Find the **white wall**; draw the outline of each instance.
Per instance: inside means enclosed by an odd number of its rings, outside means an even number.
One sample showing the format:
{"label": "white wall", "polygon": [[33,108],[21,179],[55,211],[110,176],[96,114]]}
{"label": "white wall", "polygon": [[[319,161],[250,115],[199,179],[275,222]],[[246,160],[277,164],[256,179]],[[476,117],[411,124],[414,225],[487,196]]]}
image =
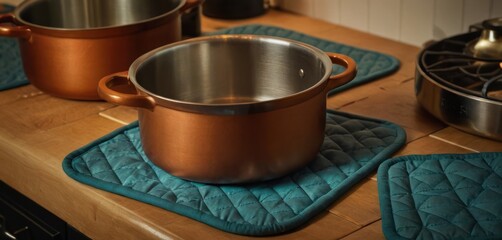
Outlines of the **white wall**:
{"label": "white wall", "polygon": [[502,0],[275,0],[276,4],[286,10],[309,16],[388,38],[400,41],[420,47],[424,43],[430,40],[436,40],[468,31],[468,26],[486,19],[497,17],[502,17]]}

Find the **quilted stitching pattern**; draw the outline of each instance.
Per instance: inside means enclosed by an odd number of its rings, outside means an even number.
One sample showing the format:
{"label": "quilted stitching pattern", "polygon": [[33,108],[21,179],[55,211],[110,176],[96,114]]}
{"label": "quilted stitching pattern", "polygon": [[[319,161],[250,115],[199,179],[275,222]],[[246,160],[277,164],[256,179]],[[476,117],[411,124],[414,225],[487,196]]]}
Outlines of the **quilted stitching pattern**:
{"label": "quilted stitching pattern", "polygon": [[[380,53],[354,47],[314,37],[301,33],[273,26],[260,25],[251,25],[238,26],[234,28],[226,29],[212,33],[213,34],[246,34],[265,35],[281,37],[303,42],[316,47],[326,52],[334,52],[344,54],[351,57],[356,61],[358,72],[356,77],[348,83],[331,91],[330,94],[332,94],[369,81],[374,80],[379,77],[392,72],[398,69],[399,63],[397,59],[391,56]],[[338,73],[343,71],[343,67],[334,64],[333,73]]]}
{"label": "quilted stitching pattern", "polygon": [[385,202],[381,209],[388,214],[382,216],[387,234],[408,239],[502,239],[502,153],[482,153],[480,154],[450,155],[407,156],[384,163],[379,170],[379,190],[382,194],[381,202]]}
{"label": "quilted stitching pattern", "polygon": [[121,185],[125,190],[121,194],[131,197],[131,191],[156,200],[149,202],[156,205],[191,217],[224,230],[242,234],[263,235],[283,232],[306,221],[326,207],[353,184],[376,167],[384,157],[397,149],[404,141],[404,132],[396,126],[388,123],[330,111],[327,115],[326,135],[322,149],[315,160],[301,170],[279,179],[258,183],[242,185],[211,185],[192,182],[174,177],[155,166],[145,155],[141,147],[139,129],[136,124],[119,131],[103,141],[92,144],[87,148],[70,155],[64,160],[70,162],[64,170],[76,179],[98,187],[104,183],[110,184],[115,188]]}
{"label": "quilted stitching pattern", "polygon": [[[24,73],[21,60],[17,39],[14,38],[0,37],[0,90],[4,90],[24,85],[29,83]],[[4,4],[0,4],[1,14],[7,13],[13,11],[14,9],[13,5]]]}

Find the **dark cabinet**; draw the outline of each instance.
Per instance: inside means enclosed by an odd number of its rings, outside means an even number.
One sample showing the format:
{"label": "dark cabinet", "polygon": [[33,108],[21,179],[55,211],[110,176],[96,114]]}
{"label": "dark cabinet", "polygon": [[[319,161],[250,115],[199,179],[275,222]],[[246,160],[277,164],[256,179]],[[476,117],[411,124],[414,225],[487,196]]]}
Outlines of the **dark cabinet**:
{"label": "dark cabinet", "polygon": [[79,240],[90,239],[79,232],[64,221],[1,181],[0,182],[0,240],[8,239],[35,240],[55,239],[62,240],[68,239]]}

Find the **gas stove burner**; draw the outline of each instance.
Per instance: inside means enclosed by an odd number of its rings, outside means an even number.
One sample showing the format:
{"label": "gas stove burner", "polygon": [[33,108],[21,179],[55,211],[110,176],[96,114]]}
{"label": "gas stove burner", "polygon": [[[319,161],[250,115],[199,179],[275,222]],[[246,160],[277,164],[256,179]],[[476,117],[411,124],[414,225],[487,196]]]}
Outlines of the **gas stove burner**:
{"label": "gas stove burner", "polygon": [[482,56],[478,57],[466,52],[469,43],[477,40],[481,32],[474,32],[438,42],[423,51],[419,60],[424,72],[443,84],[459,91],[476,96],[490,99],[502,102],[502,69],[500,66],[502,59]]}
{"label": "gas stove burner", "polygon": [[484,30],[459,35],[436,42],[422,50],[418,57],[415,86],[417,100],[426,110],[439,119],[451,126],[470,133],[497,140],[502,141],[502,58],[495,56],[491,56],[470,52],[469,48],[473,42],[478,42]]}
{"label": "gas stove burner", "polygon": [[486,20],[482,22],[482,31],[479,38],[468,43],[465,51],[476,57],[485,57],[489,58],[502,59],[502,16],[501,18],[497,18]]}
{"label": "gas stove burner", "polygon": [[498,65],[498,69],[497,66],[495,71],[499,74],[494,74],[496,75],[491,78],[486,80],[481,91],[483,96],[492,99],[502,99],[502,91],[498,90],[497,91],[493,91],[489,90],[490,88],[494,87],[498,89],[502,89],[502,74],[500,73],[502,70],[502,63],[501,61]]}

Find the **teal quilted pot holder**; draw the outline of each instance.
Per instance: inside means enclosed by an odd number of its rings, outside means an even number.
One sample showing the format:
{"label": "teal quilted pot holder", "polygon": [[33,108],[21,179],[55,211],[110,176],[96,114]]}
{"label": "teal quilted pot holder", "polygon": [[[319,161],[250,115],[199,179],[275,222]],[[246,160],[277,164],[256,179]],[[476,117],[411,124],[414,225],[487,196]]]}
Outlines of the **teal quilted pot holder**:
{"label": "teal quilted pot holder", "polygon": [[[0,90],[4,90],[28,84],[29,82],[24,73],[21,59],[19,50],[18,41],[16,38],[0,37]],[[14,7],[10,5],[4,4],[0,4],[1,14],[13,11]]]}
{"label": "teal quilted pot holder", "polygon": [[456,154],[420,155],[403,156],[386,161],[378,168],[378,186],[382,217],[383,232],[388,239],[502,239],[502,152],[494,153]]}
{"label": "teal quilted pot holder", "polygon": [[405,142],[405,132],[398,126],[389,122],[328,110],[324,144],[318,155],[309,165],[298,171],[278,179],[250,184],[236,185],[215,185],[192,182],[175,177],[157,167],[147,158],[142,149],[137,122],[121,128],[70,154],[63,160],[63,168],[67,175],[83,183],[144,202],[191,218],[228,232],[257,236],[284,233],[304,224],[325,209],[354,185],[377,168],[380,163],[400,148]]}
{"label": "teal quilted pot holder", "polygon": [[0,37],[0,90],[4,90],[28,84],[29,82],[24,73],[17,40],[15,39]]}

